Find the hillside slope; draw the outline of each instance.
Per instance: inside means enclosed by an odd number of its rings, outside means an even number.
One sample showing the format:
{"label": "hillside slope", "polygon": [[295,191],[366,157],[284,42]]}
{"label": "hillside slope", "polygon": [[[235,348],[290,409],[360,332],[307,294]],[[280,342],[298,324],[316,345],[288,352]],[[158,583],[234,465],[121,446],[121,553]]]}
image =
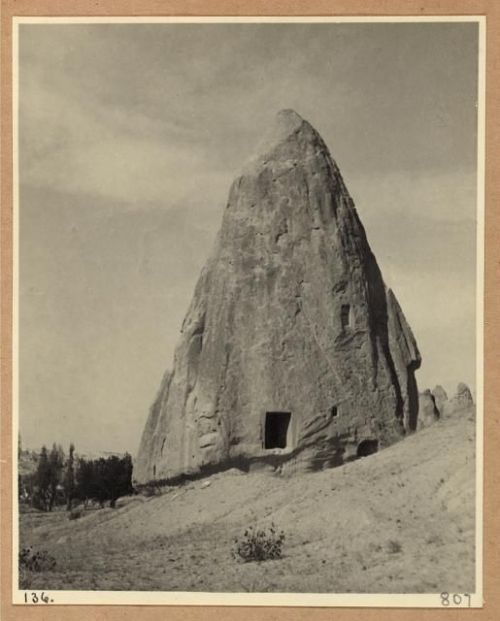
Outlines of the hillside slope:
{"label": "hillside slope", "polygon": [[[384,451],[337,468],[285,478],[261,472],[244,475],[233,470],[177,487],[151,499],[140,496],[122,499],[119,508],[85,512],[82,518],[70,522],[64,512],[49,514],[26,514],[21,516],[21,545],[48,550],[57,560],[56,571],[25,576],[25,587],[45,589],[104,590],[335,592],[474,592],[474,511],[475,469],[474,412],[466,409],[440,421]],[[232,540],[252,524],[268,525],[272,521],[286,533],[283,559],[258,563],[238,563],[230,555]]]}

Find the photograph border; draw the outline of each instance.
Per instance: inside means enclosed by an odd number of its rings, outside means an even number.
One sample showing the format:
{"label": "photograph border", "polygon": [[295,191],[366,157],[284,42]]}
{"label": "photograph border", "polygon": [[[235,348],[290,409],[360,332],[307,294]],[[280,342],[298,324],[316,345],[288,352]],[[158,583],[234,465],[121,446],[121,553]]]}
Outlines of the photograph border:
{"label": "photograph border", "polygon": [[[6,583],[10,583],[12,589],[7,597],[19,606],[10,606],[10,610],[35,610],[36,606],[27,607],[22,598],[23,591],[18,591],[11,580],[17,569],[17,555],[12,554],[11,537],[14,550],[17,542],[17,503],[13,503],[17,482],[16,456],[17,452],[17,385],[18,374],[16,353],[17,349],[17,297],[16,293],[18,281],[17,265],[11,261],[17,256],[18,244],[18,229],[17,220],[18,208],[17,131],[17,118],[7,118],[5,102],[6,96],[5,81],[7,51],[5,47],[5,10],[2,19],[2,151],[4,155],[2,170],[2,413],[2,606],[5,605]],[[51,607],[51,618],[53,610],[63,610],[59,605],[85,605],[85,611],[88,605],[101,604],[100,611],[120,604],[156,606],[167,604],[171,606],[195,606],[191,610],[204,606],[248,606],[345,607],[425,607],[440,606],[439,596],[422,594],[365,594],[296,594],[254,593],[241,595],[232,593],[185,593],[78,591],[54,591],[57,606]],[[490,139],[486,140],[488,157],[485,170],[483,165],[485,153],[486,123],[491,123],[491,109],[486,101],[489,114],[486,120],[484,114],[478,114],[478,166],[477,279],[477,326],[482,334],[481,318],[483,314],[483,291],[485,294],[485,334],[488,345],[485,352],[485,387],[491,385],[489,359],[490,351],[491,323],[489,323],[490,302],[494,293],[490,287],[491,279],[487,262],[485,275],[483,271],[485,255],[489,262],[492,244],[491,231],[498,230],[498,218],[491,229],[492,214],[490,201],[486,200],[486,214],[480,207],[484,202],[484,180],[492,180]],[[393,15],[344,15],[328,16],[324,15],[296,16],[282,14],[269,17],[266,21],[284,22],[291,21],[326,22],[421,21],[480,21],[480,46],[483,50],[483,60],[479,66],[479,111],[485,107],[481,104],[485,94],[485,66],[484,45],[491,45],[491,22],[479,13],[472,15]],[[482,581],[482,544],[481,511],[483,496],[482,467],[476,470],[476,515],[477,519],[476,536],[476,593],[473,597],[472,607],[479,607],[483,604]],[[481,464],[483,437],[483,385],[483,338],[477,338],[477,406],[478,410],[477,425],[477,465]],[[69,17],[70,22],[86,23],[109,22],[157,22],[180,21],[199,22],[201,16],[181,17],[177,19],[164,16],[158,19],[143,15],[116,19],[110,15],[92,16]],[[51,14],[44,17],[14,17],[13,24],[53,22],[57,19],[68,23],[68,18],[57,17]],[[235,15],[214,15],[200,21],[225,22],[236,22]],[[11,29],[10,34],[14,61],[17,55],[17,38]],[[12,98],[12,110],[17,110],[18,96],[17,87],[11,90]],[[257,14],[244,21],[263,22],[262,16]],[[5,484],[5,471],[10,471],[11,490]],[[9,566],[5,561],[10,555],[13,573],[8,576]],[[6,505],[10,505],[10,520],[5,520]],[[10,445],[10,456],[5,449],[5,435]],[[482,610],[470,610],[470,614],[492,609],[488,606]],[[484,520],[490,519],[485,505]],[[491,61],[490,47],[485,62]],[[486,540],[489,546],[488,531],[485,523]],[[486,248],[483,247],[483,236],[486,232]],[[486,288],[483,290],[483,276],[486,276]],[[489,479],[489,470],[485,472],[487,485]],[[488,436],[489,421],[485,421]],[[484,555],[488,563],[488,549]],[[8,126],[8,121],[13,122],[13,128]],[[336,618],[340,618],[338,609],[335,613]],[[426,2],[427,5],[444,4]],[[489,31],[485,42],[486,27]],[[278,608],[273,608],[273,615],[277,612]],[[388,5],[396,3],[387,2],[382,4]],[[487,409],[489,399],[485,398]],[[252,2],[244,5],[252,7]],[[46,616],[48,607],[44,606]],[[345,614],[352,612],[344,609]],[[469,7],[475,3],[468,2]],[[488,98],[490,93],[488,81]],[[486,231],[483,225],[487,222]],[[12,403],[14,410],[9,409]],[[14,373],[11,372],[13,362]],[[342,616],[346,619],[354,617]],[[458,5],[465,3],[453,2]],[[308,6],[314,6],[312,1]],[[8,158],[13,153],[13,159]]]}
{"label": "photograph border", "polygon": [[[17,63],[19,51],[19,29],[20,25],[123,24],[197,24],[224,23],[228,24],[297,23],[340,24],[381,23],[477,23],[479,27],[478,46],[478,101],[477,130],[476,259],[477,264],[476,285],[476,466],[475,549],[475,577],[476,591],[470,594],[470,608],[482,607],[482,472],[483,440],[481,431],[483,422],[482,383],[482,353],[483,311],[482,304],[484,269],[483,247],[484,227],[484,123],[485,20],[482,16],[428,17],[358,17],[311,17],[286,18],[275,17],[209,18],[200,17],[144,18],[125,17],[117,18],[14,18],[13,42],[14,126],[14,211],[13,225],[14,241],[13,286],[13,415],[12,448],[14,497],[18,497],[17,442],[19,431],[19,362],[17,354],[19,350],[19,171],[18,135],[19,125],[19,68]],[[224,605],[245,606],[258,604],[272,606],[344,606],[440,607],[440,594],[324,593],[242,593],[220,592],[90,591],[51,590],[51,596],[57,605],[73,603],[80,604],[179,605]],[[13,575],[18,576],[19,524],[18,503],[13,504]],[[25,590],[16,589],[13,584],[13,603],[24,604]]]}

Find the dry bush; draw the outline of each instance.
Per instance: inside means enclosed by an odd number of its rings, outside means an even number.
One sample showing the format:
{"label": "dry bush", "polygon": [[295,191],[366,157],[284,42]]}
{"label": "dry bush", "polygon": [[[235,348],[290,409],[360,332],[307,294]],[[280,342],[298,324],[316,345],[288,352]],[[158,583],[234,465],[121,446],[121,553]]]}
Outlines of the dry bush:
{"label": "dry bush", "polygon": [[140,494],[147,498],[152,497],[157,495],[161,495],[161,486],[156,482],[149,482],[140,488]]}
{"label": "dry bush", "polygon": [[36,572],[40,572],[53,570],[56,565],[56,560],[45,550],[35,551],[30,547],[24,548],[19,552],[19,565],[20,569]]}
{"label": "dry bush", "polygon": [[262,561],[272,559],[278,559],[282,557],[282,548],[285,538],[285,534],[282,530],[278,532],[273,522],[269,528],[258,529],[251,526],[246,529],[242,537],[235,537],[232,552],[232,557],[243,562]]}
{"label": "dry bush", "polygon": [[69,521],[70,520],[74,520],[79,519],[82,515],[82,510],[80,509],[72,509],[68,516]]}
{"label": "dry bush", "polygon": [[399,541],[391,540],[390,540],[387,545],[388,552],[392,554],[400,553],[402,550],[402,545]]}

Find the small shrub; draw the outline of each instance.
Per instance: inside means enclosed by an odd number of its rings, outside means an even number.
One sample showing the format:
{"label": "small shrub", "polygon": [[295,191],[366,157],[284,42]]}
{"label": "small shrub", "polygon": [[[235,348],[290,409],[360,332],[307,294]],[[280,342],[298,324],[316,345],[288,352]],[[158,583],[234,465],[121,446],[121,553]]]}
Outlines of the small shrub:
{"label": "small shrub", "polygon": [[19,565],[20,569],[36,572],[50,571],[54,569],[56,565],[56,560],[45,550],[35,551],[31,548],[23,548],[19,554]]}
{"label": "small shrub", "polygon": [[144,496],[148,498],[160,494],[160,488],[157,484],[153,483],[149,483],[142,487],[142,488],[140,493]]}
{"label": "small shrub", "polygon": [[252,526],[246,529],[242,537],[235,537],[232,552],[232,557],[243,562],[262,561],[272,559],[278,559],[282,557],[282,547],[286,536],[282,530],[278,532],[273,522],[269,528],[265,529],[257,529]]}
{"label": "small shrub", "polygon": [[68,520],[74,520],[79,519],[82,515],[82,511],[79,509],[73,509],[69,514],[68,518],[70,519]]}
{"label": "small shrub", "polygon": [[402,551],[402,546],[400,542],[394,540],[390,540],[387,545],[387,546],[389,553],[393,554],[398,553]]}

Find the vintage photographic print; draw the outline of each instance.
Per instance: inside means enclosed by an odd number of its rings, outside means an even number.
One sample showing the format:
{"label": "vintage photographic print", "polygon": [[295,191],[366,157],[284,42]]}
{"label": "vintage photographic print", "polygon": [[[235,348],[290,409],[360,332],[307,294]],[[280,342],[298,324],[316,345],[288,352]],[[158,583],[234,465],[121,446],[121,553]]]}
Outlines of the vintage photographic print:
{"label": "vintage photographic print", "polygon": [[94,19],[18,18],[14,25],[14,147],[15,151],[14,348],[14,603],[80,603],[482,607],[482,385],[484,162],[484,17],[437,18],[149,18]]}

